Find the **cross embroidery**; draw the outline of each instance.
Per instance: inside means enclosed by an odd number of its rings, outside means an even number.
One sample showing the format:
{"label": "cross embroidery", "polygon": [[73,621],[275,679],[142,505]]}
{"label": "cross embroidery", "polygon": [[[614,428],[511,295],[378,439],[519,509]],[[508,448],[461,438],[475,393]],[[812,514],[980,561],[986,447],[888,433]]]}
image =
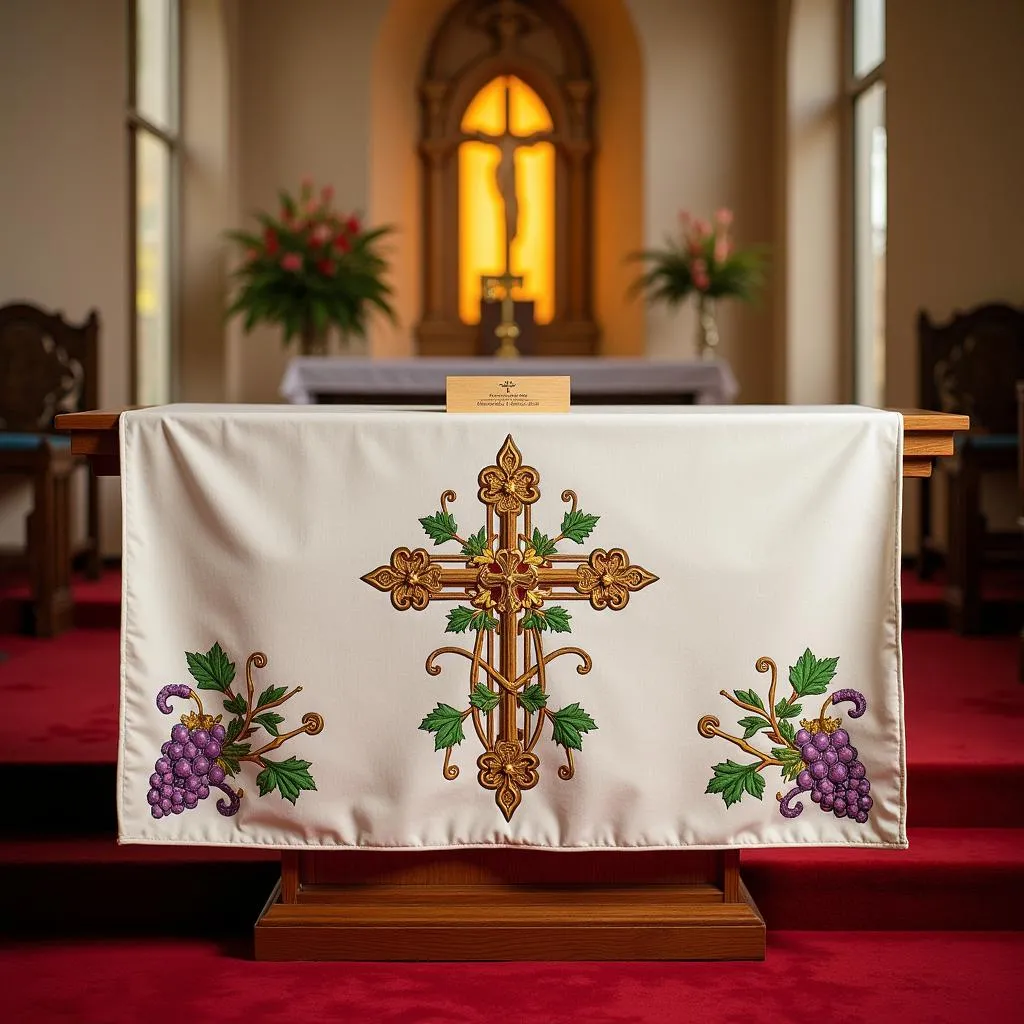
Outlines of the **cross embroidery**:
{"label": "cross embroidery", "polygon": [[595,548],[586,554],[560,554],[563,541],[582,545],[600,519],[579,509],[576,492],[564,489],[560,498],[572,507],[564,514],[560,533],[552,539],[532,523],[532,507],[541,496],[539,471],[523,462],[522,455],[509,434],[492,464],[478,474],[478,499],[485,507],[485,522],[478,532],[463,538],[448,507],[458,496],[448,489],[440,497],[441,510],[419,521],[436,545],[454,541],[462,545],[459,555],[431,555],[425,548],[398,547],[392,552],[390,562],[367,573],[361,580],[390,595],[395,610],[423,610],[436,601],[469,602],[449,610],[447,633],[476,633],[472,649],[446,645],[433,651],[426,660],[426,672],[434,677],[442,671],[437,659],[448,654],[470,661],[468,706],[462,710],[440,702],[419,727],[434,734],[436,750],[445,749],[443,776],[451,781],[459,776],[459,768],[451,763],[452,749],[464,740],[463,722],[470,720],[484,751],[477,759],[479,785],[492,792],[505,819],[510,821],[525,791],[539,783],[540,758],[534,751],[548,723],[553,741],[564,748],[566,761],[557,772],[563,781],[574,777],[573,750],[581,750],[583,734],[598,727],[577,702],[553,711],[549,706],[549,665],[569,653],[579,659],[576,672],[583,676],[592,669],[591,657],[580,647],[567,646],[545,653],[542,633],[571,633],[571,614],[554,600],[588,602],[593,609],[619,611],[627,606],[631,594],[658,580],[656,576],[630,561],[626,550]]}

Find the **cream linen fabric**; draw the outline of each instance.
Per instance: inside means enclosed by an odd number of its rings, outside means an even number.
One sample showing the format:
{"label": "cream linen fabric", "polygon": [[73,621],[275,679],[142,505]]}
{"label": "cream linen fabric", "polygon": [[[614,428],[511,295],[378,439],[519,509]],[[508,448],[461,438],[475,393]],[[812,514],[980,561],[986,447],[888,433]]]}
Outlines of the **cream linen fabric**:
{"label": "cream linen fabric", "polygon": [[[847,407],[585,410],[562,416],[447,415],[438,411],[183,405],[124,413],[121,419],[124,573],[118,806],[122,842],[307,847],[423,848],[517,844],[551,849],[835,845],[905,846],[905,774],[899,608],[902,419],[896,414]],[[580,600],[547,600],[571,613],[572,633],[542,632],[544,651],[577,645],[592,657],[592,671],[579,675],[573,654],[549,662],[546,683],[552,712],[578,703],[595,724],[574,754],[575,777],[560,779],[565,749],[552,742],[550,721],[538,743],[539,777],[507,822],[492,790],[477,781],[481,743],[469,717],[450,761],[462,771],[454,781],[442,777],[444,753],[420,724],[439,703],[467,710],[471,662],[457,655],[440,656],[437,676],[424,671],[427,655],[446,644],[472,650],[476,632],[445,633],[449,612],[471,601],[432,601],[425,610],[396,610],[389,595],[361,580],[402,546],[453,557],[460,544],[434,545],[417,521],[438,511],[441,492],[456,491],[448,506],[464,538],[485,524],[477,474],[494,462],[508,434],[540,479],[531,522],[551,538],[559,533],[573,489],[582,512],[601,517],[582,545],[562,540],[557,549],[572,556],[619,548],[656,578],[615,611]],[[850,701],[825,712],[841,716],[870,778],[873,804],[865,824],[825,812],[803,794],[801,815],[784,818],[775,795],[793,789],[774,764],[762,768],[763,792],[727,806],[721,794],[706,792],[714,765],[759,762],[732,741],[698,735],[697,722],[713,714],[721,730],[742,739],[744,711],[719,692],[754,691],[766,703],[770,675],[754,670],[758,658],[773,658],[779,668],[777,702],[790,696],[789,672],[808,648],[818,659],[839,658],[826,693],[850,687],[864,695],[868,709],[856,719]],[[269,685],[303,689],[278,706],[280,735],[301,727],[304,713],[323,716],[323,731],[292,736],[266,756],[307,767],[317,789],[300,791],[294,804],[275,791],[260,796],[260,765],[243,761],[231,786],[244,792],[235,815],[217,812],[218,790],[183,813],[154,819],[147,799],[154,763],[174,724],[196,704],[172,695],[167,716],[154,703],[166,684],[196,686],[184,654],[208,652],[217,642],[235,666],[232,694],[245,698],[245,659],[263,651],[269,663],[252,671],[257,696]],[[196,689],[207,711],[231,719],[217,690]],[[817,715],[827,694],[811,694],[791,726]],[[775,745],[760,731],[748,741],[767,755]],[[249,740],[252,753],[272,740],[259,729]]]}

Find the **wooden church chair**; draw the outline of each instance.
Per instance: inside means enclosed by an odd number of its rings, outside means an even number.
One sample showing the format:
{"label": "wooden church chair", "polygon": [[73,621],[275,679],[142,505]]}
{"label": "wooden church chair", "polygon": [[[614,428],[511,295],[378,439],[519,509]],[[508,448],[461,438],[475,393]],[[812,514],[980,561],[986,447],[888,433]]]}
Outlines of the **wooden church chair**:
{"label": "wooden church chair", "polygon": [[[1015,382],[1024,377],[1024,310],[1001,304],[986,304],[965,312],[957,312],[947,323],[935,323],[921,310],[917,320],[921,401],[929,408],[968,415],[971,419],[970,433],[958,439],[956,454],[946,465],[949,506],[946,601],[952,627],[963,634],[981,631],[982,605],[981,586],[983,566],[997,555],[1018,554],[1019,534],[990,531],[981,508],[981,480],[993,472],[1014,473],[1019,455]],[[937,554],[931,528],[932,497],[928,479],[923,481],[921,508],[921,550],[918,574],[927,579],[936,564]]]}
{"label": "wooden church chair", "polygon": [[[99,319],[94,310],[80,326],[67,323],[60,314],[50,314],[33,305],[18,303],[0,307],[0,474],[27,477],[32,483],[33,506],[27,520],[27,546],[4,561],[20,567],[28,564],[35,634],[52,637],[70,627],[72,620],[71,573],[73,559],[82,556],[90,579],[99,576],[98,487],[92,469],[71,453],[68,438],[54,432],[54,415],[94,408],[97,404],[97,378]],[[71,489],[73,474],[79,466],[88,474],[86,539],[76,545],[72,542]]]}

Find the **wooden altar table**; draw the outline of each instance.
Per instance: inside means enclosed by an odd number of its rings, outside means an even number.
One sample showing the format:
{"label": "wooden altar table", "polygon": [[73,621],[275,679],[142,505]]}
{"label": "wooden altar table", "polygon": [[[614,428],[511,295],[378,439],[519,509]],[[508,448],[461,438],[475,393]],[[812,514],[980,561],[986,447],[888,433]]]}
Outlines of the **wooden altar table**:
{"label": "wooden altar table", "polygon": [[[499,847],[412,851],[306,850],[282,853],[282,874],[255,927],[255,951],[258,959],[445,960],[699,959],[763,959],[765,952],[765,924],[741,880],[739,849],[557,852]],[[954,433],[968,429],[968,417],[912,410],[904,412],[904,477],[929,476],[934,457],[953,454]],[[56,426],[71,435],[73,452],[89,457],[98,475],[119,473],[118,411],[58,415]]]}

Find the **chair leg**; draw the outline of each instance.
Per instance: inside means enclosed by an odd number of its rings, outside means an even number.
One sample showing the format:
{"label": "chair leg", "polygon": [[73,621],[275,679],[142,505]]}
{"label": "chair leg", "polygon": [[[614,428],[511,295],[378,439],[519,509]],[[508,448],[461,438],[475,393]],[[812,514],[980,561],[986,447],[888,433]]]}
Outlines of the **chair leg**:
{"label": "chair leg", "polygon": [[950,468],[949,480],[949,579],[946,594],[951,628],[963,635],[981,632],[982,624],[982,597],[981,592],[984,521],[980,508],[980,477],[973,460],[960,456]]}
{"label": "chair leg", "polygon": [[73,617],[73,604],[70,589],[71,544],[70,539],[70,492],[67,473],[56,472],[52,456],[48,454],[42,457],[34,479],[34,506],[28,521],[28,536],[30,552],[35,635],[51,638],[70,628]]}
{"label": "chair leg", "polygon": [[919,508],[919,553],[917,563],[917,573],[920,580],[925,581],[932,577],[935,567],[935,554],[932,549],[931,520],[932,481],[924,477],[921,481]]}
{"label": "chair leg", "polygon": [[99,579],[102,571],[99,532],[99,502],[98,481],[91,467],[87,465],[86,470],[88,475],[87,490],[87,528],[90,547],[88,552],[85,571],[88,579],[93,580]]}

